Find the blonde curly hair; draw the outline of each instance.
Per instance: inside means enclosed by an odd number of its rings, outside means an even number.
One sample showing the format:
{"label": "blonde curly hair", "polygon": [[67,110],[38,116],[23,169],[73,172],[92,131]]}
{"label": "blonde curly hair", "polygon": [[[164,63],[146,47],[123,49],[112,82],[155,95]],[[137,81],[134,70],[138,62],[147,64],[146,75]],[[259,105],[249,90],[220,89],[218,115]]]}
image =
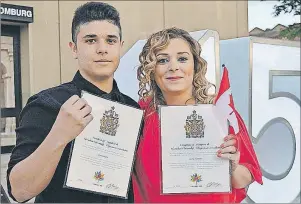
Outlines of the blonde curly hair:
{"label": "blonde curly hair", "polygon": [[215,94],[209,94],[209,90],[212,86],[215,87],[213,83],[212,85],[205,77],[207,70],[207,62],[200,56],[201,52],[201,47],[199,43],[191,37],[187,31],[177,28],[173,27],[158,32],[151,35],[144,46],[142,51],[139,56],[140,65],[138,67],[137,73],[137,77],[139,81],[139,89],[138,93],[141,100],[147,101],[150,100],[149,107],[157,110],[158,105],[166,105],[165,101],[161,91],[154,79],[154,71],[157,63],[156,54],[161,50],[165,49],[168,45],[171,39],[179,38],[184,40],[190,45],[191,53],[193,54],[194,62],[193,92],[193,96],[197,103],[204,104],[211,104],[214,100]]}

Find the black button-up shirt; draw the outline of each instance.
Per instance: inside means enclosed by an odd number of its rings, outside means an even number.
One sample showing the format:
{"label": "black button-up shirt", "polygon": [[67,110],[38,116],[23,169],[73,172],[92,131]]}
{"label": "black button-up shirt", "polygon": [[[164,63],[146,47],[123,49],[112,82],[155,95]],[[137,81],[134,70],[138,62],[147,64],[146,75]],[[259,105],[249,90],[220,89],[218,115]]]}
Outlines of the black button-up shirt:
{"label": "black button-up shirt", "polygon": [[[65,83],[56,87],[50,88],[30,97],[26,105],[21,112],[19,119],[19,126],[16,130],[16,145],[12,152],[10,160],[8,164],[7,177],[8,194],[15,200],[11,192],[11,188],[9,180],[9,175],[13,167],[19,162],[23,160],[33,153],[43,141],[50,131],[55,121],[61,107],[63,103],[73,95],[77,95],[80,96],[82,90],[84,90],[102,97],[108,99],[139,108],[138,103],[129,97],[120,92],[114,79],[112,92],[108,93],[104,92],[82,77],[78,71],[71,82]],[[60,203],[66,202],[70,203],[81,202],[86,203],[95,202],[100,203],[115,202],[134,202],[133,197],[132,184],[130,184],[128,200],[80,191],[63,188],[64,179],[66,174],[71,144],[70,142],[65,148],[54,175],[46,189],[36,196],[35,202]]]}

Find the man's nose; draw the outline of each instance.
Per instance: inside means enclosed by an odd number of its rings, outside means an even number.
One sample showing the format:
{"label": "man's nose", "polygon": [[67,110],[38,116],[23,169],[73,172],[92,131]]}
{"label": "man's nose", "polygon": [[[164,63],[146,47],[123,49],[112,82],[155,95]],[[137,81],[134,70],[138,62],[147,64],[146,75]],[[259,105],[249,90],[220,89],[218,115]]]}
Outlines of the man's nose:
{"label": "man's nose", "polygon": [[108,50],[107,43],[106,43],[102,40],[98,42],[97,45],[97,49],[96,50],[97,54],[107,54],[108,52]]}

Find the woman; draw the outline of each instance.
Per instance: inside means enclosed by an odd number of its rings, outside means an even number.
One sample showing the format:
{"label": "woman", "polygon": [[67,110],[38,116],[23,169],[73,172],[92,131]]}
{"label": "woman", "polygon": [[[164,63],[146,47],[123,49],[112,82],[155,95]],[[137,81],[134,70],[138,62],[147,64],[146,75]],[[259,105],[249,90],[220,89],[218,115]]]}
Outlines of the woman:
{"label": "woman", "polygon": [[[139,103],[146,113],[145,117],[143,135],[140,140],[133,177],[133,182],[135,202],[159,202],[164,203],[213,202],[240,202],[246,197],[246,187],[255,180],[262,184],[260,171],[255,155],[247,155],[250,153],[244,149],[245,145],[238,145],[240,138],[230,135],[226,136],[225,140],[217,154],[218,157],[232,160],[232,193],[204,194],[183,194],[161,195],[160,186],[161,176],[160,172],[161,166],[161,159],[159,155],[159,120],[157,110],[158,105],[176,105],[203,104],[214,103],[215,95],[209,93],[209,89],[213,86],[206,80],[205,76],[207,69],[205,60],[200,57],[201,49],[199,44],[186,31],[176,28],[171,28],[155,33],[149,38],[142,51],[139,58],[141,64],[138,68],[139,92],[141,99]],[[246,158],[253,158],[247,164]]]}

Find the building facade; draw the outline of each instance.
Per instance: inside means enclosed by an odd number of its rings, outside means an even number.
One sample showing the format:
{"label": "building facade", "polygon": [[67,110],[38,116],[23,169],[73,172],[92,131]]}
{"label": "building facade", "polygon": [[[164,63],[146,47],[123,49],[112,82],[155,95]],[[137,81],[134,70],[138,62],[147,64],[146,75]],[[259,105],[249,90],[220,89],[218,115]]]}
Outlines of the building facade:
{"label": "building facade", "polygon": [[[1,124],[2,146],[12,146],[14,142],[14,129],[16,125],[15,118],[30,96],[42,90],[62,83],[71,80],[77,69],[76,61],[72,57],[68,44],[71,39],[71,23],[75,9],[88,1],[2,1],[1,8],[1,86],[0,90],[2,113]],[[191,32],[206,29],[217,30],[221,39],[225,39],[248,36],[247,1],[241,1],[164,1],[108,1],[108,3],[116,7],[120,13],[124,40],[123,55],[139,40],[147,38],[152,33],[168,27],[176,26]]]}

